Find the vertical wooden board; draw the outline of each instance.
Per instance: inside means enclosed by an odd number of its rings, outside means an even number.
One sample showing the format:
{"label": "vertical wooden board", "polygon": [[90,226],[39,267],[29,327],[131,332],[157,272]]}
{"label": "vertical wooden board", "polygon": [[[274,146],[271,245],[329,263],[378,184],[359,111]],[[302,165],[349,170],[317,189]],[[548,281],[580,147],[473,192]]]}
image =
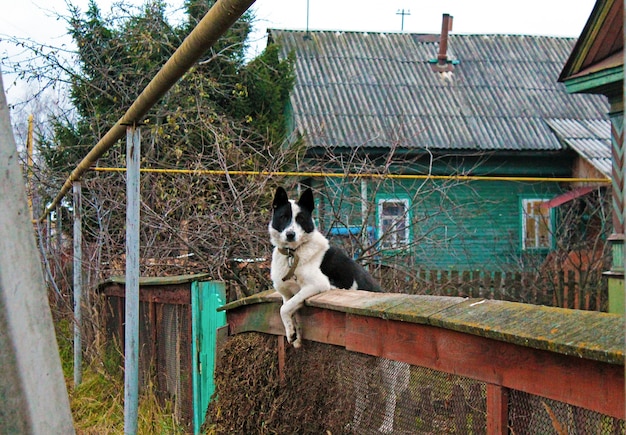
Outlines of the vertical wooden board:
{"label": "vertical wooden board", "polygon": [[28,209],[26,192],[10,118],[0,71],[0,165],[2,176],[0,187],[0,364],[2,370],[0,377],[0,433],[52,433],[73,434],[74,430],[66,386],[63,374],[39,256]]}
{"label": "vertical wooden board", "polygon": [[493,279],[493,298],[496,299],[502,299],[502,272],[498,271],[497,270],[494,274]]}
{"label": "vertical wooden board", "polygon": [[126,269],[125,288],[126,292],[125,305],[125,340],[124,363],[124,423],[125,433],[136,434],[138,425],[138,400],[139,388],[138,384],[139,360],[139,308],[140,214],[140,128],[130,125],[127,129],[126,154],[127,175],[126,182],[127,205],[126,210]]}
{"label": "vertical wooden board", "polygon": [[567,282],[568,291],[567,308],[579,309],[579,302],[577,292],[577,287],[576,283],[575,274],[573,270],[569,270],[567,275],[568,283]]}
{"label": "vertical wooden board", "polygon": [[486,391],[487,413],[487,435],[508,435],[508,389],[498,385],[486,384]]}

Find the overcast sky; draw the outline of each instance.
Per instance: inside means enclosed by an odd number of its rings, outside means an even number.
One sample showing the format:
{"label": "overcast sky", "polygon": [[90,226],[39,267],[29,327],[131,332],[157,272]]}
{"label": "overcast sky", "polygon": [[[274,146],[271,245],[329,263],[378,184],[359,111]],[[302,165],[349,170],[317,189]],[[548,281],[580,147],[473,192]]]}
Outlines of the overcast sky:
{"label": "overcast sky", "polygon": [[[264,48],[266,28],[304,29],[317,30],[342,30],[400,32],[403,18],[399,13],[404,11],[404,31],[416,33],[440,33],[441,19],[443,12],[454,16],[453,33],[463,34],[490,33],[519,34],[579,37],[596,0],[527,0],[514,2],[503,0],[439,0],[435,1],[399,0],[375,1],[365,0],[257,0],[253,6],[257,18],[253,40],[253,53]],[[68,15],[65,0],[18,0],[11,8],[5,7],[0,15],[0,38],[16,36],[56,46],[72,42],[66,34],[65,22],[56,18],[57,14]],[[4,82],[10,103],[20,99],[27,90],[13,87],[6,76]],[[16,56],[17,50],[0,40],[0,57]],[[181,6],[184,0],[167,0],[172,16]],[[105,14],[111,11],[112,0],[96,0]],[[88,0],[70,0],[84,11]],[[124,0],[129,4],[143,4],[144,0]]]}

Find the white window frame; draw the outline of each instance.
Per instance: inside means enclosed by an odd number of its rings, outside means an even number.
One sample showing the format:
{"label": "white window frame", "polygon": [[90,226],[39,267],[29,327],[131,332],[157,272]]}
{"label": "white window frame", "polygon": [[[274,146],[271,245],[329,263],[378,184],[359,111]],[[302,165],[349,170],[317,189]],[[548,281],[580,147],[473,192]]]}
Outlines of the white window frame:
{"label": "white window frame", "polygon": [[[404,247],[410,243],[410,203],[408,199],[404,198],[382,198],[377,201],[377,208],[378,214],[377,219],[378,235],[382,240],[382,246],[385,248],[399,249]],[[401,214],[395,215],[395,220],[393,215],[384,216],[385,204],[401,204],[403,209]],[[403,224],[404,228],[404,234],[399,238],[400,231],[394,231],[393,227],[397,227],[399,222]],[[386,223],[387,218],[395,221]]]}
{"label": "white window frame", "polygon": [[550,250],[553,246],[553,239],[554,219],[552,209],[540,207],[548,199],[544,198],[523,198],[521,201],[521,215],[522,229],[521,236],[522,250],[526,251],[535,250]]}

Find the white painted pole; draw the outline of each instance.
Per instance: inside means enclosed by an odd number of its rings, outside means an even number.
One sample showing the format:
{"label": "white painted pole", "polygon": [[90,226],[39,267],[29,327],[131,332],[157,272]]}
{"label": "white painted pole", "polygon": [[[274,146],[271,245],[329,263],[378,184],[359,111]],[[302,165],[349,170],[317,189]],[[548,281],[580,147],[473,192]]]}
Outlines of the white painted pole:
{"label": "white painted pole", "polygon": [[76,180],[73,184],[73,215],[74,219],[73,228],[73,278],[74,310],[74,386],[75,388],[81,384],[82,380],[82,341],[81,337],[82,323],[81,307],[82,299],[82,213],[82,205],[81,182]]}
{"label": "white painted pole", "polygon": [[127,127],[126,149],[127,183],[126,247],[125,312],[125,377],[124,430],[126,435],[133,435],[137,433],[138,403],[139,325],[139,247],[140,189],[139,185],[140,175],[140,129],[134,125]]}

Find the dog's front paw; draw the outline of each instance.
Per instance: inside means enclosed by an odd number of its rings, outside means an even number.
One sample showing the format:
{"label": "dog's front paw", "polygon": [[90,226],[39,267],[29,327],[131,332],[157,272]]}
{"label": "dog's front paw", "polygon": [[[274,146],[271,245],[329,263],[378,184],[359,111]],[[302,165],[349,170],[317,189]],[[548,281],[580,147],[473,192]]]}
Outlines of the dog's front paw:
{"label": "dog's front paw", "polygon": [[288,343],[292,344],[296,341],[298,340],[297,334],[295,330],[295,328],[292,332],[286,331],[286,334]]}
{"label": "dog's front paw", "polygon": [[285,335],[287,339],[288,343],[292,344],[296,348],[301,347],[301,331],[299,327],[295,317],[288,311],[285,305],[283,305],[280,310],[280,314],[282,319],[285,330]]}
{"label": "dog's front paw", "polygon": [[291,330],[292,331],[286,330],[286,335],[288,343],[292,344],[294,348],[300,348],[302,343],[300,334],[296,327]]}

